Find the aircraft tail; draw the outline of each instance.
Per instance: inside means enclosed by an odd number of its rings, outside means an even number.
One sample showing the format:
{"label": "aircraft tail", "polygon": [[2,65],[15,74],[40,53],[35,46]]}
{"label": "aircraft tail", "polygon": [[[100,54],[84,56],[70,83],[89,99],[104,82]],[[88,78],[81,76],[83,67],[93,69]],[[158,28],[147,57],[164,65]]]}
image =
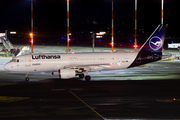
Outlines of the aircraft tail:
{"label": "aircraft tail", "polygon": [[137,56],[136,57],[135,61],[129,66],[132,67],[142,65],[147,63],[154,62],[160,60],[161,60],[162,56],[163,46],[165,38],[167,27],[169,25],[162,25],[162,24],[158,26],[155,30],[150,36],[140,49]]}

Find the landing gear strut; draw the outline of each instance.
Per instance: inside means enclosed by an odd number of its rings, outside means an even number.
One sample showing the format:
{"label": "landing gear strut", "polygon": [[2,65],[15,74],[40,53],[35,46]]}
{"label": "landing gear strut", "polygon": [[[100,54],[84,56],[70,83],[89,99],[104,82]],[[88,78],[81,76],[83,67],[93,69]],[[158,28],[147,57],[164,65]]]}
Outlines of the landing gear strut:
{"label": "landing gear strut", "polygon": [[87,82],[91,80],[91,78],[88,74],[88,71],[83,72],[86,74],[85,79]]}

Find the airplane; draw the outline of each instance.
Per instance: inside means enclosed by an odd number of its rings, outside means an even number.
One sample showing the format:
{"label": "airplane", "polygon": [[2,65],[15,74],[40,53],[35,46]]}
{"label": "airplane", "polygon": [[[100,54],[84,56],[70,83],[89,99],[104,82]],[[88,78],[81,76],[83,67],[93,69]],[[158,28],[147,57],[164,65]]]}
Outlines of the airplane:
{"label": "airplane", "polygon": [[160,24],[154,31],[138,51],[129,52],[125,52],[119,51],[106,53],[102,52],[98,53],[51,53],[33,54],[23,55],[15,57],[9,62],[4,65],[4,69],[9,71],[22,72],[27,73],[27,74],[24,80],[29,81],[29,73],[32,72],[52,72],[52,75],[58,75],[60,79],[65,79],[74,78],[75,76],[79,76],[79,78],[85,78],[86,82],[91,80],[91,78],[88,74],[88,72],[94,71],[111,70],[124,69],[134,67],[153,62],[160,60],[164,57],[163,56],[162,54],[164,41],[167,28],[167,25]]}

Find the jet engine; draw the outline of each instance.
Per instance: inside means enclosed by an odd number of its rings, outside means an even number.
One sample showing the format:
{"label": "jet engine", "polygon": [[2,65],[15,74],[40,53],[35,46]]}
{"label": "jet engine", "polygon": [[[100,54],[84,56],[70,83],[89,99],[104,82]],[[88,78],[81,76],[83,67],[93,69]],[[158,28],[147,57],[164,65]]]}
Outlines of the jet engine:
{"label": "jet engine", "polygon": [[52,72],[52,75],[60,75],[58,76],[62,79],[67,79],[72,78],[76,76],[76,70],[74,69],[61,69],[57,72]]}

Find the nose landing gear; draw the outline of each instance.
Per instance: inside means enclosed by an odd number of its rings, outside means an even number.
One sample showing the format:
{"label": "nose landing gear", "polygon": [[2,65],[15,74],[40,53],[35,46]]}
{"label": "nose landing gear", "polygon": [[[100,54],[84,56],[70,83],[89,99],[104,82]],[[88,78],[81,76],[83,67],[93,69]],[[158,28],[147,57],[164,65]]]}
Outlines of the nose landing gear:
{"label": "nose landing gear", "polygon": [[29,81],[29,74],[28,72],[25,78],[26,81]]}

